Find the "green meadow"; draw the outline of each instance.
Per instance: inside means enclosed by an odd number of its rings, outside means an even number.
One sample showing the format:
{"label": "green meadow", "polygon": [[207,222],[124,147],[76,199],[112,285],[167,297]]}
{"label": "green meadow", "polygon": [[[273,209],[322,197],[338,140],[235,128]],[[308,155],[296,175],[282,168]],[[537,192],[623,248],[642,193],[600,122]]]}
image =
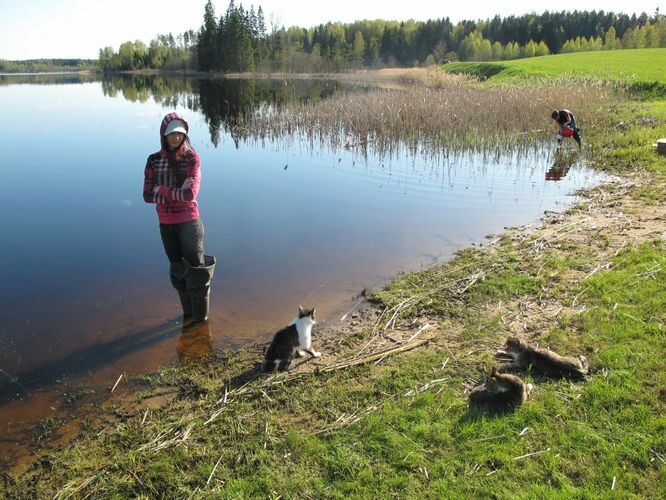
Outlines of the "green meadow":
{"label": "green meadow", "polygon": [[468,62],[452,63],[445,66],[447,72],[469,74],[484,78],[491,78],[495,81],[511,81],[517,79],[550,78],[568,77],[589,79],[591,78],[623,83],[627,85],[640,84],[655,84],[666,85],[666,48],[661,48],[647,49],[596,51],[562,54],[498,62]]}
{"label": "green meadow", "polygon": [[[326,365],[326,350],[317,369],[270,376],[252,374],[262,351],[250,348],[236,353],[218,353],[200,364],[171,368],[134,379],[127,397],[110,405],[105,415],[82,423],[83,434],[69,446],[46,453],[25,470],[4,475],[5,498],[565,498],[665,498],[666,492],[666,218],[663,202],[666,192],[666,159],[653,151],[652,142],[666,135],[666,101],[628,95],[614,103],[610,119],[585,131],[585,156],[592,165],[621,176],[617,181],[582,194],[580,203],[562,213],[550,214],[534,229],[512,228],[488,238],[489,243],[460,251],[450,262],[399,277],[371,297],[374,315],[355,330],[343,331],[327,347],[338,354],[335,365]],[[563,354],[585,354],[591,366],[589,378],[577,381],[550,379],[528,371],[520,375],[535,386],[530,400],[511,414],[489,415],[468,409],[466,390],[482,381],[491,366],[501,366],[493,354],[509,335],[517,333]],[[491,77],[518,88],[532,77],[563,77],[665,84],[666,48],[563,55],[500,63],[448,64],[446,70],[464,71]],[[381,340],[387,347],[368,356],[370,347]]]}

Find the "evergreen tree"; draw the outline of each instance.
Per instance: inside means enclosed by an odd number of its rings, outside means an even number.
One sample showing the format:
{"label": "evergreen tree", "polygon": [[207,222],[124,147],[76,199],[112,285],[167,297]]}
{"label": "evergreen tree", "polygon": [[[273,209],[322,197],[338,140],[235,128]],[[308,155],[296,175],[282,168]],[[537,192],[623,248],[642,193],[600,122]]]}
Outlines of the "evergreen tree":
{"label": "evergreen tree", "polygon": [[218,27],[213,6],[211,0],[208,0],[204,8],[204,22],[198,38],[197,52],[199,69],[202,71],[211,71],[214,67],[217,61],[217,35]]}

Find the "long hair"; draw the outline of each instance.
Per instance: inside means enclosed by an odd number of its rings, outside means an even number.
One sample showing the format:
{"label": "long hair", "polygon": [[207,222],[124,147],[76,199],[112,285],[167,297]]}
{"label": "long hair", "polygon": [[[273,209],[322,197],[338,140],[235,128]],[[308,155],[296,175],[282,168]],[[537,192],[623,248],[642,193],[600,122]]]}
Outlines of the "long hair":
{"label": "long hair", "polygon": [[[172,161],[177,161],[183,159],[190,152],[197,153],[190,142],[189,133],[189,125],[185,119],[176,112],[170,112],[163,119],[160,128],[160,135],[161,151],[162,155],[168,157],[170,166],[171,166]],[[168,144],[164,135],[168,123],[176,119],[182,121],[188,133],[186,134],[184,139],[180,146],[175,150],[171,151],[168,147]]]}
{"label": "long hair", "polygon": [[165,149],[167,157],[171,166],[171,160],[177,161],[182,159],[187,156],[189,152],[196,152],[190,141],[189,136],[185,135],[183,141],[180,146],[176,149],[172,151],[167,146]]}

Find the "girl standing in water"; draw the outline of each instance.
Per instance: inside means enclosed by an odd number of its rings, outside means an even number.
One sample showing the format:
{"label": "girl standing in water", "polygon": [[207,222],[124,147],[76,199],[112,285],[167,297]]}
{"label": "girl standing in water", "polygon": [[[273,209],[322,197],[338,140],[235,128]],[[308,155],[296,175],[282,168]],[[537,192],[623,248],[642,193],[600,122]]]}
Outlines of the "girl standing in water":
{"label": "girl standing in water", "polygon": [[185,119],[174,111],[163,118],[160,129],[161,150],[148,156],[144,173],[143,197],[145,202],[156,204],[162,241],[170,264],[170,280],[179,295],[183,310],[184,321],[191,318],[193,325],[208,321],[210,286],[215,266],[215,258],[204,254],[204,228],[199,216],[198,205],[196,199],[200,185],[200,159],[190,142],[188,135],[189,126]]}

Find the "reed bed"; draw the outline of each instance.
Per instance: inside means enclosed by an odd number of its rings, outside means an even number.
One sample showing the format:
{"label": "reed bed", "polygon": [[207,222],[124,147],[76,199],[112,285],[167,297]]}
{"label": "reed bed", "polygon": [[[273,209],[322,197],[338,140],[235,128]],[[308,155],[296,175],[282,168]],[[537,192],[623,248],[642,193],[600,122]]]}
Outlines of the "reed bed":
{"label": "reed bed", "polygon": [[310,146],[325,146],[335,150],[357,148],[383,156],[400,152],[403,148],[413,153],[420,152],[429,156],[465,151],[518,151],[540,147],[545,137],[550,138],[555,130],[549,115],[552,110],[564,107],[575,110],[581,123],[592,124],[610,99],[613,89],[600,83],[589,82],[584,84],[564,81],[509,87],[479,85],[467,78],[428,76],[394,88],[378,88],[363,93],[345,92],[324,100],[313,102],[290,103],[281,108],[267,107],[251,115],[235,130],[239,137],[248,140],[275,140],[287,137],[305,139]]}

